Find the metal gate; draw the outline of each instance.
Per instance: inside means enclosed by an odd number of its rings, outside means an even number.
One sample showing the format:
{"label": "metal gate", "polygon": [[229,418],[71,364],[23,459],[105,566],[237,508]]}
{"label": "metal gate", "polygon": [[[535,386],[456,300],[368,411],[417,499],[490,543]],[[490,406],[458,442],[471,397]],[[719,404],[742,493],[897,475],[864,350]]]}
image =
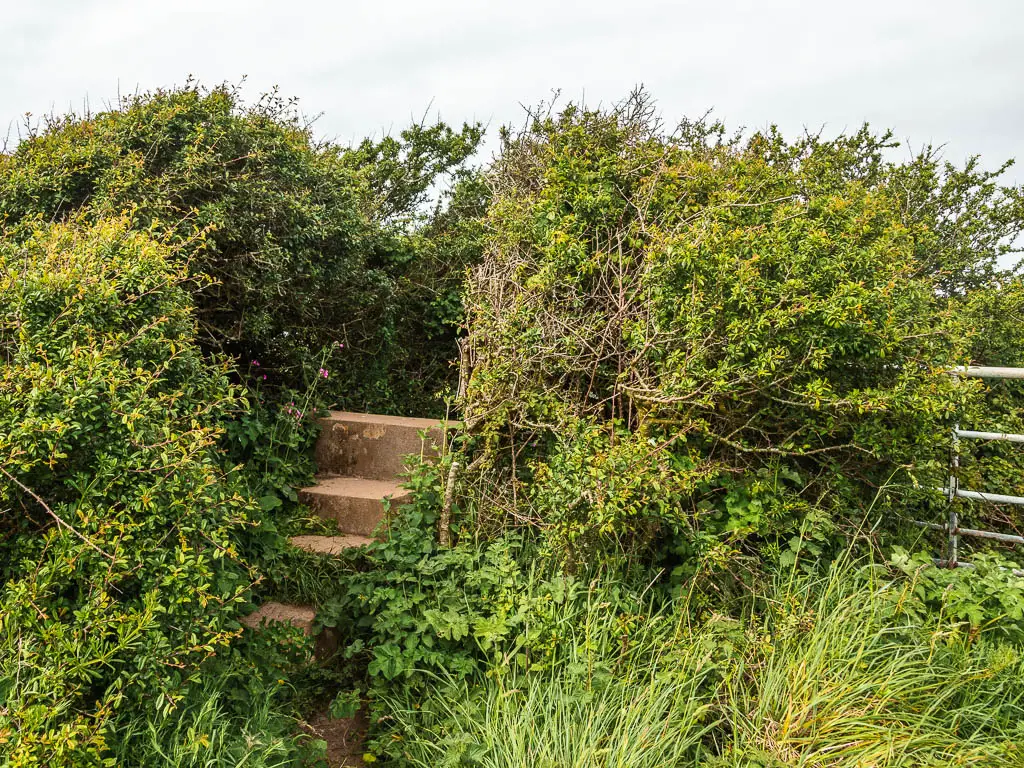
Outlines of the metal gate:
{"label": "metal gate", "polygon": [[[1024,536],[960,527],[957,500],[999,504],[1024,505],[1024,497],[962,489],[959,484],[959,469],[960,465],[959,446],[962,439],[1024,443],[1024,435],[959,429],[960,425],[956,424],[952,431],[952,445],[949,477],[947,487],[938,489],[946,495],[949,505],[948,520],[943,524],[915,521],[918,526],[935,530],[948,531],[947,551],[945,557],[934,560],[938,566],[952,568],[972,568],[973,564],[959,560],[959,542],[961,536],[980,538],[1007,543],[1024,545]],[[1024,379],[1024,368],[965,366],[949,371],[952,376],[991,379]],[[1015,570],[1015,574],[1024,576],[1024,570]]]}

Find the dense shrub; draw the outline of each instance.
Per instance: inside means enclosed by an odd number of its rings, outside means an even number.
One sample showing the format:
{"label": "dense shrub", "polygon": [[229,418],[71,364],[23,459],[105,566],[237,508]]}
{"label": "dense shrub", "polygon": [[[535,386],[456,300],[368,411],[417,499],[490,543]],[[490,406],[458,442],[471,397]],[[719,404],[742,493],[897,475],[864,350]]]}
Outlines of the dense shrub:
{"label": "dense shrub", "polygon": [[[246,107],[233,89],[188,87],[126,98],[108,112],[47,120],[0,159],[0,570],[4,585],[0,630],[0,744],[15,764],[108,764],[126,759],[157,765],[163,752],[194,761],[245,759],[284,765],[302,758],[287,734],[289,723],[268,699],[289,675],[239,643],[238,611],[268,592],[304,600],[351,566],[313,568],[288,548],[282,535],[295,530],[296,487],[311,483],[315,415],[322,404],[413,413],[439,409],[438,393],[452,385],[464,268],[480,251],[475,246],[483,186],[464,165],[480,140],[480,128],[425,124],[351,148],[316,142],[293,106],[273,95]],[[233,729],[256,706],[271,732],[265,742],[244,743]],[[219,731],[208,744],[189,742],[201,724]],[[222,686],[232,691],[203,703],[203,692]],[[450,194],[438,186],[450,174],[461,181]]]}
{"label": "dense shrub", "polygon": [[[0,156],[0,225],[6,238],[23,239],[40,223],[77,215],[92,221],[131,210],[133,226],[171,236],[191,274],[214,278],[197,284],[193,300],[200,325],[199,342],[207,351],[226,352],[244,364],[259,359],[270,388],[287,385],[300,390],[325,349],[342,342],[346,353],[333,370],[327,398],[357,409],[403,410],[405,397],[421,408],[445,381],[401,370],[409,361],[431,360],[434,367],[454,356],[450,334],[440,343],[418,338],[416,329],[435,317],[417,296],[432,294],[434,286],[405,280],[417,264],[419,251],[411,233],[422,221],[431,190],[450,173],[459,173],[482,135],[474,125],[455,132],[444,124],[416,125],[394,137],[365,141],[351,149],[316,141],[293,105],[272,94],[248,107],[234,90],[223,86],[209,91],[193,85],[125,98],[114,109],[91,116],[55,118],[21,141],[12,153]],[[415,355],[399,346],[397,337],[417,343]],[[202,249],[192,235],[197,227],[207,234]]]}
{"label": "dense shrub", "polygon": [[24,238],[22,244],[0,243],[0,714],[0,749],[9,765],[106,765],[106,744],[117,735],[111,723],[125,711],[169,712],[205,661],[219,653],[241,632],[236,619],[255,577],[237,557],[237,539],[247,525],[250,504],[221,473],[215,449],[226,413],[243,405],[226,377],[227,366],[211,364],[199,347],[191,299],[198,287],[174,238],[146,234],[137,220],[125,217],[84,224],[54,225]]}
{"label": "dense shrub", "polygon": [[459,339],[464,332],[464,311],[463,298],[468,270],[481,261],[484,236],[484,217],[491,193],[481,172],[464,172],[444,195],[429,218],[411,237],[417,255],[398,284],[399,301],[405,312],[396,325],[393,362],[390,369],[396,373],[389,379],[390,396],[394,401],[407,404],[407,413],[440,413],[437,393],[455,396],[461,367],[455,365],[460,355]]}
{"label": "dense shrub", "polygon": [[[733,550],[790,561],[798,545],[820,552],[844,522],[863,523],[879,493],[890,493],[891,520],[908,507],[915,485],[940,485],[954,413],[979,413],[981,384],[950,379],[943,371],[971,359],[974,332],[965,309],[1008,278],[995,264],[1022,223],[1019,191],[1002,189],[975,167],[942,169],[931,151],[903,164],[885,161],[891,142],[866,130],[830,141],[812,136],[788,144],[775,130],[730,139],[719,125],[686,122],[674,133],[663,131],[646,96],[639,93],[617,108],[599,112],[571,106],[560,114],[537,117],[519,134],[508,133],[490,179],[495,194],[486,221],[488,239],[484,261],[473,273],[467,302],[472,373],[465,402],[466,421],[479,440],[465,487],[488,498],[492,524],[527,522],[544,531],[557,556],[575,567],[595,561],[595,552],[660,550],[662,562],[691,563],[698,552],[729,558]],[[988,319],[987,328],[1010,326],[1012,318]]]}
{"label": "dense shrub", "polygon": [[[1017,648],[986,643],[1020,640],[1021,581],[984,555],[976,572],[937,571],[928,554],[895,550],[892,571],[828,565],[853,539],[876,546],[882,531],[922,549],[919,529],[897,526],[905,516],[939,514],[951,423],[994,415],[1012,425],[1023,401],[1010,390],[947,376],[948,367],[965,361],[1012,365],[1019,336],[1017,279],[996,266],[1021,223],[1018,191],[1001,189],[975,165],[943,169],[930,151],[902,165],[885,161],[890,141],[866,130],[828,142],[813,136],[788,144],[773,131],[728,140],[719,126],[686,123],[673,135],[660,130],[646,97],[639,95],[613,111],[567,110],[504,136],[503,151],[488,175],[489,209],[467,242],[485,249],[468,286],[465,427],[440,465],[412,474],[413,502],[391,520],[387,539],[369,549],[368,570],[349,576],[321,615],[345,634],[344,656],[366,663],[366,689],[340,695],[335,704],[346,709],[363,696],[373,710],[373,750],[398,765],[787,765],[934,764],[1010,760],[1022,692],[1011,681],[1021,665]],[[982,445],[974,472],[1019,473],[1020,457]]]}

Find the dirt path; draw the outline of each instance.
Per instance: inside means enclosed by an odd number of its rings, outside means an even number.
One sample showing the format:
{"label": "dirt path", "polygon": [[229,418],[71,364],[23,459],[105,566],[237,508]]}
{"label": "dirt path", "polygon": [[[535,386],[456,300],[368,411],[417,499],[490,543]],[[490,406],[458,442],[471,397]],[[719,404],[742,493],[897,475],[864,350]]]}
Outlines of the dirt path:
{"label": "dirt path", "polygon": [[303,731],[313,737],[327,742],[327,760],[331,768],[363,768],[366,764],[360,759],[363,752],[363,742],[368,724],[362,713],[353,718],[331,718],[325,710],[301,725]]}

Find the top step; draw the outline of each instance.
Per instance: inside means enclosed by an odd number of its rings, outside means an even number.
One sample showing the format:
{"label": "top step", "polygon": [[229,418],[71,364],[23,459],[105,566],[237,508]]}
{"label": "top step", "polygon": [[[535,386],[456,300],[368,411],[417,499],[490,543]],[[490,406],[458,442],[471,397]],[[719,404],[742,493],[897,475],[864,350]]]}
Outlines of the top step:
{"label": "top step", "polygon": [[[405,471],[405,457],[410,454],[434,457],[443,438],[443,426],[440,420],[334,411],[321,421],[322,431],[316,446],[315,455],[320,474],[346,476],[380,480],[391,480]],[[420,433],[426,431],[427,440],[421,439]]]}

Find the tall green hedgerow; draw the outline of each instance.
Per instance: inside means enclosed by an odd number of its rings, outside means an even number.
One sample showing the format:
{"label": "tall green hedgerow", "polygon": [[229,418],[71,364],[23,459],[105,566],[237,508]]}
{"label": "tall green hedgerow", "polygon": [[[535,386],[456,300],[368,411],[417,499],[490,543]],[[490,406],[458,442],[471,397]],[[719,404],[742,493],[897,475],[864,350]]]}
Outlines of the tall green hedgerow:
{"label": "tall green hedgerow", "polygon": [[929,499],[914,487],[940,485],[947,459],[948,431],[957,413],[979,415],[982,385],[946,376],[948,367],[977,359],[975,338],[1014,321],[990,317],[983,327],[972,326],[968,309],[1012,278],[997,266],[1024,222],[1019,189],[1001,188],[973,162],[963,169],[942,166],[931,150],[902,164],[886,160],[894,143],[865,129],[833,140],[810,136],[789,143],[775,130],[730,138],[719,124],[684,122],[675,132],[663,129],[646,94],[637,94],[612,110],[577,107],[533,118],[521,133],[508,133],[489,180],[493,189],[484,259],[472,275],[467,300],[471,375],[464,404],[467,425],[478,439],[466,482],[483,495],[491,524],[526,523],[545,531],[556,555],[578,568],[600,551],[620,551],[684,569],[697,552],[792,559],[798,546],[821,552],[845,523],[862,523],[880,493],[889,495],[894,516]]}
{"label": "tall green hedgerow", "polygon": [[[24,136],[13,152],[0,155],[0,233],[5,239],[24,240],[42,223],[76,216],[92,221],[132,211],[132,226],[171,237],[192,275],[213,278],[195,284],[192,299],[199,322],[198,342],[207,352],[226,353],[245,366],[255,359],[268,379],[266,390],[304,386],[304,372],[317,371],[322,350],[340,345],[344,352],[324,388],[325,399],[356,409],[402,410],[425,407],[450,374],[422,377],[423,360],[434,361],[431,370],[454,355],[453,333],[443,305],[432,308],[433,285],[414,278],[421,250],[412,234],[428,218],[423,210],[435,188],[452,174],[462,174],[481,137],[480,127],[468,125],[457,131],[444,124],[417,124],[398,134],[348,147],[316,139],[294,103],[271,93],[253,104],[244,104],[237,89],[223,86],[207,90],[192,84],[124,98],[112,109],[92,115],[53,118]],[[425,339],[421,330],[436,319],[446,327],[442,338]],[[195,248],[192,234],[197,227],[208,233],[202,248]],[[417,344],[412,355],[402,345]]]}
{"label": "tall green hedgerow", "polygon": [[237,554],[237,539],[248,524],[250,504],[223,475],[215,449],[226,413],[244,405],[227,377],[227,365],[213,365],[199,348],[192,299],[198,283],[171,238],[142,232],[139,221],[122,216],[89,224],[51,225],[15,243],[0,243],[0,751],[5,766],[109,765],[107,746],[117,735],[111,724],[123,711],[171,712],[202,662],[216,655],[241,633],[236,618],[254,578]]}

